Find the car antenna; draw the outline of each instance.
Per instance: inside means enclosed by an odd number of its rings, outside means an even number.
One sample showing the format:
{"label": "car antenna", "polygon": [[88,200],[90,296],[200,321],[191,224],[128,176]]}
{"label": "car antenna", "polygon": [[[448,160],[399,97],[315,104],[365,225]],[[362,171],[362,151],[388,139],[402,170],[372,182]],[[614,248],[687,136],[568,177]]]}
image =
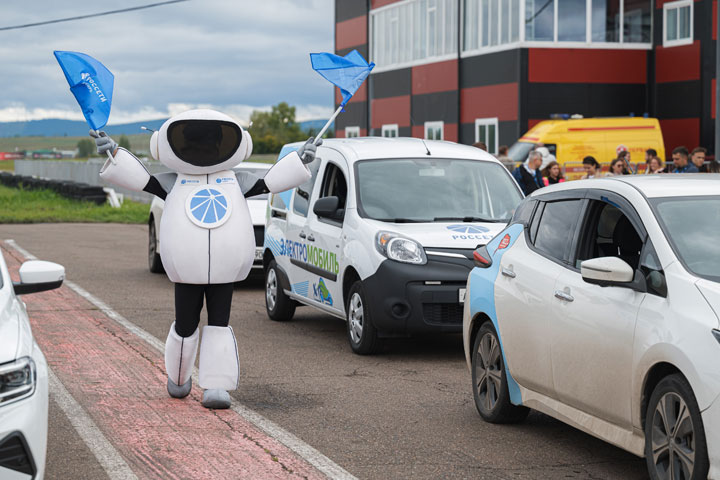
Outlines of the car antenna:
{"label": "car antenna", "polygon": [[156,132],[156,130],[151,129],[145,126],[141,126],[140,129],[143,130],[150,132]]}
{"label": "car antenna", "polygon": [[[419,139],[421,140],[426,150],[426,155],[430,156],[432,155],[426,143],[424,138]],[[413,118],[411,113],[410,118],[411,116],[411,124],[414,125],[415,125],[414,119]]]}

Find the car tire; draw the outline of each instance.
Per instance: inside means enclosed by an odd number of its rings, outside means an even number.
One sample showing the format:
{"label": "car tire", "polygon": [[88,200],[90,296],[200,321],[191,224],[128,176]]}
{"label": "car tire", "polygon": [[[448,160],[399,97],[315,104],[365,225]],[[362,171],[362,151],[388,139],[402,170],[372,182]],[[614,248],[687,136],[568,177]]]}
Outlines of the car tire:
{"label": "car tire", "polygon": [[381,348],[381,343],[376,329],[373,323],[368,305],[367,298],[361,281],[356,281],[350,289],[348,296],[346,307],[347,334],[350,345],[354,353],[361,355],[369,355],[377,352]]}
{"label": "car tire", "polygon": [[155,273],[165,273],[165,272],[158,249],[155,220],[151,219],[149,223],[148,240],[148,263],[150,272]]}
{"label": "car tire", "polygon": [[478,331],[473,347],[472,364],[473,395],[477,411],[486,422],[493,423],[512,423],[524,420],[530,411],[527,407],[513,405],[510,401],[507,376],[501,348],[497,333],[491,322],[485,322]]}
{"label": "car tire", "polygon": [[655,388],[650,398],[645,420],[645,457],[651,479],[655,480],[667,478],[672,480],[681,478],[693,480],[706,479],[709,468],[709,460],[705,432],[699,408],[691,387],[686,379],[681,374],[672,374],[661,380]]}
{"label": "car tire", "polygon": [[292,319],[296,308],[296,303],[289,297],[284,292],[280,283],[280,276],[277,265],[276,260],[271,260],[265,272],[265,300],[267,313],[270,319],[276,321],[288,321]]}

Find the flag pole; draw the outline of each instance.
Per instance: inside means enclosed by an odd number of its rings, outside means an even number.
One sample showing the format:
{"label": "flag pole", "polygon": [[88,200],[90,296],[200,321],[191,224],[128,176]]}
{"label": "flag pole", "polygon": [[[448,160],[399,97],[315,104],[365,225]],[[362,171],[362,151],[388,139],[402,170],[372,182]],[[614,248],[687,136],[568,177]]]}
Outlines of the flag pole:
{"label": "flag pole", "polygon": [[338,108],[327,122],[316,136],[315,141],[314,139],[314,144],[317,145],[318,141],[319,141],[336,118],[343,109],[344,105],[340,105]]}

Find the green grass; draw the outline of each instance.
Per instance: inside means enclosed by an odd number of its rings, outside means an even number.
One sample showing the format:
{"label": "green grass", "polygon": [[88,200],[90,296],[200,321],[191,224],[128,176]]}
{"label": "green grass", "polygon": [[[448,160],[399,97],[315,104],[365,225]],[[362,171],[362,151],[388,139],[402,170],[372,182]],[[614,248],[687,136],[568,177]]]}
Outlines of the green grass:
{"label": "green grass", "polygon": [[106,204],[100,205],[90,202],[73,200],[59,195],[51,190],[25,190],[21,188],[12,188],[0,185],[0,223],[36,223],[59,222],[104,223],[122,223],[143,224],[147,222],[150,207],[146,204],[125,200],[121,208],[113,208]]}

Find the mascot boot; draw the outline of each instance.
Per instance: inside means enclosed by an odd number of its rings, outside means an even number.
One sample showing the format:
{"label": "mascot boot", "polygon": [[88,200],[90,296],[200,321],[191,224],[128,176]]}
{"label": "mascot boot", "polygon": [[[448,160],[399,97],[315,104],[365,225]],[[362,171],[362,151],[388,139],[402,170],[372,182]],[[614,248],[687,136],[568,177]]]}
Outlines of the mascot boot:
{"label": "mascot boot", "polygon": [[235,336],[231,327],[221,327],[208,325],[203,328],[202,344],[200,349],[199,384],[204,390],[202,405],[207,408],[218,409],[225,409],[230,407],[231,401],[228,390],[236,390],[239,376],[239,363]]}
{"label": "mascot boot", "polygon": [[167,387],[169,395],[174,398],[184,398],[190,393],[192,385],[191,377],[197,352],[199,340],[199,329],[196,329],[194,333],[189,337],[182,337],[178,335],[175,329],[175,322],[171,326],[165,346],[165,362],[168,379]]}

